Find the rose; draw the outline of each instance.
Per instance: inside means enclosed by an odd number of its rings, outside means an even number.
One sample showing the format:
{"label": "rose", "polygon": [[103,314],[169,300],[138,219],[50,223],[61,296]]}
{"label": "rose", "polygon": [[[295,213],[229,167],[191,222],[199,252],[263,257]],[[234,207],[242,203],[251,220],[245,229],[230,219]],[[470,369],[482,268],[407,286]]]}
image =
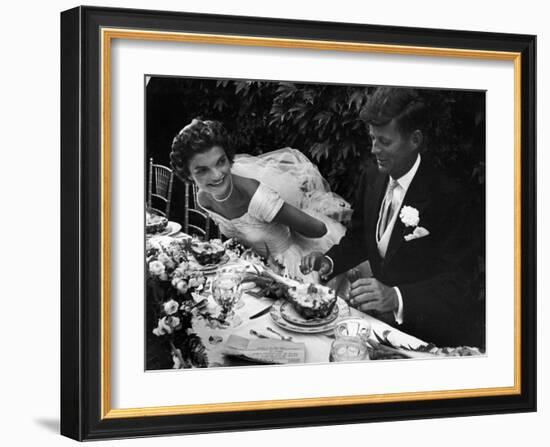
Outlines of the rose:
{"label": "rose", "polygon": [[181,294],[185,294],[188,290],[188,285],[185,281],[181,280],[176,284],[176,288]]}
{"label": "rose", "polygon": [[419,211],[411,206],[404,206],[401,211],[399,216],[402,222],[408,227],[416,227],[419,222]]}
{"label": "rose", "polygon": [[180,319],[178,317],[170,316],[166,316],[158,320],[157,328],[153,329],[153,333],[158,336],[166,335],[167,334],[172,334],[176,330],[180,329],[182,327]]}
{"label": "rose", "polygon": [[173,316],[168,316],[166,317],[162,317],[164,318],[167,325],[173,329],[171,330],[177,330],[181,329],[182,326],[180,318]]}
{"label": "rose", "polygon": [[156,261],[151,261],[149,264],[149,270],[151,274],[151,275],[156,276],[163,280],[167,279],[167,276],[165,271],[165,267],[163,263],[159,261],[155,260]]}
{"label": "rose", "polygon": [[151,274],[155,276],[159,276],[163,273],[165,272],[165,267],[163,263],[157,260],[149,262],[149,269]]}
{"label": "rose", "polygon": [[177,312],[179,304],[174,300],[172,299],[164,303],[163,308],[164,312],[168,315],[171,315]]}
{"label": "rose", "polygon": [[173,269],[175,266],[175,264],[173,260],[165,253],[161,253],[158,257],[158,261],[159,261],[166,267],[170,269]]}

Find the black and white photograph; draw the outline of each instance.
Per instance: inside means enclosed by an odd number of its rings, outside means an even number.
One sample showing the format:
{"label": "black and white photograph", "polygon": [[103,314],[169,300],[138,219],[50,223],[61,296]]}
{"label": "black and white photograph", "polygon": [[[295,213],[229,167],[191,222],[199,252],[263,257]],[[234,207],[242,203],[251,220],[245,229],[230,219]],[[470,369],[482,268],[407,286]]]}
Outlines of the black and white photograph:
{"label": "black and white photograph", "polygon": [[[481,440],[521,442],[526,430],[501,431],[503,417],[530,420],[529,431],[537,424],[538,375],[541,368],[537,298],[537,186],[543,178],[537,175],[537,35],[510,22],[488,30],[483,17],[462,12],[414,22],[397,7],[382,20],[378,8],[359,15],[316,17],[311,7],[290,18],[246,14],[231,7],[219,13],[80,6],[61,13],[61,196],[60,432],[71,439],[86,440],[208,433],[214,442],[228,442],[234,431],[246,430],[259,442],[318,442],[308,433],[318,427],[328,446],[349,438],[381,443],[436,439],[462,444]],[[292,433],[303,426],[303,436],[280,441],[261,430],[279,428]],[[13,339],[28,355],[36,346]],[[361,434],[354,429],[369,422]]]}
{"label": "black and white photograph", "polygon": [[486,91],[408,86],[329,84],[257,79],[221,79],[150,75],[145,76],[145,205],[145,370],[159,370],[425,359],[432,362],[445,357],[487,356],[485,284],[485,213]]}

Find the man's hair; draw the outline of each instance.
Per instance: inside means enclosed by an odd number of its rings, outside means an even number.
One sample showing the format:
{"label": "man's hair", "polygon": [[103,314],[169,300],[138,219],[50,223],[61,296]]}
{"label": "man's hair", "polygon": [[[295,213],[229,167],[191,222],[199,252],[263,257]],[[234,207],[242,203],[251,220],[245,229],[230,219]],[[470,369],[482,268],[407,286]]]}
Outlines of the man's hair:
{"label": "man's hair", "polygon": [[189,163],[195,155],[206,152],[215,146],[221,147],[225,152],[231,164],[235,155],[234,154],[228,135],[221,122],[206,120],[195,118],[177,134],[173,141],[170,156],[171,166],[175,173],[180,179],[185,180],[189,179],[190,175],[189,168]]}
{"label": "man's hair", "polygon": [[408,88],[384,87],[379,87],[369,96],[366,104],[360,113],[360,117],[366,122],[374,126],[383,126],[395,119],[396,125],[399,131],[403,134],[408,135],[412,132],[418,129],[424,132],[427,124],[427,111],[425,101],[417,90]]}

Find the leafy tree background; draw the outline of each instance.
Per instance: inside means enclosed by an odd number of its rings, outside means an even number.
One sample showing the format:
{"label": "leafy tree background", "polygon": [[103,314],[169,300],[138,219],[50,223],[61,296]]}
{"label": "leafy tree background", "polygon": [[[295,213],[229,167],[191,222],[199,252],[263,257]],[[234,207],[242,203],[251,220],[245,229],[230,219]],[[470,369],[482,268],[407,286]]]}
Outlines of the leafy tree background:
{"label": "leafy tree background", "polygon": [[[288,146],[301,150],[316,164],[335,192],[353,202],[355,187],[362,172],[372,160],[367,126],[359,117],[360,110],[375,87],[259,81],[236,81],[208,79],[152,77],[147,86],[147,157],[153,157],[156,162],[168,164],[172,139],[182,127],[196,117],[222,121],[232,137],[232,143],[236,153],[247,153],[255,155]],[[431,159],[450,175],[458,179],[469,191],[473,202],[480,203],[484,195],[485,136],[485,93],[477,91],[424,89],[429,105],[431,124],[427,133],[427,152]]]}
{"label": "leafy tree background", "polygon": [[[375,86],[300,83],[247,80],[226,80],[168,77],[151,77],[146,87],[146,133],[147,159],[153,157],[155,162],[168,165],[172,140],[179,130],[196,117],[222,121],[229,132],[235,152],[255,155],[288,146],[301,150],[316,164],[335,192],[340,194],[354,205],[355,191],[360,175],[373,160],[370,150],[371,144],[366,124],[358,116]],[[476,288],[480,302],[484,302],[485,230],[485,92],[442,89],[424,89],[423,94],[428,103],[430,123],[426,136],[426,155],[445,172],[462,184],[476,217],[478,228],[472,229],[472,235],[479,235],[481,248],[475,268]],[[179,180],[175,180],[171,220],[183,221],[183,186]]]}

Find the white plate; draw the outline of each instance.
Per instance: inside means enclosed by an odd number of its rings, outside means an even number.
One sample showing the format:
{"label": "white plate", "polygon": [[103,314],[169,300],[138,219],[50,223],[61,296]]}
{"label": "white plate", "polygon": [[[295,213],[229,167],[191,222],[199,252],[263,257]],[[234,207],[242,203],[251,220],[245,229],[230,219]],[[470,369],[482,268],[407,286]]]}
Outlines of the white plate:
{"label": "white plate", "polygon": [[293,304],[289,300],[282,303],[280,311],[283,319],[292,324],[300,326],[314,327],[324,325],[333,322],[338,317],[339,311],[338,307],[335,303],[329,315],[323,318],[313,318],[307,319],[305,318],[297,312]]}
{"label": "white plate", "polygon": [[[193,262],[195,263],[198,269],[204,273],[209,273],[217,271],[218,268],[226,264],[230,259],[229,255],[226,252],[222,257],[218,263],[214,264],[202,265],[193,257]],[[192,257],[192,253],[190,256]]]}
{"label": "white plate", "polygon": [[161,234],[162,235],[170,236],[176,234],[180,231],[182,227],[180,223],[169,221],[166,228],[165,229]]}
{"label": "white plate", "polygon": [[182,225],[176,222],[169,221],[166,227],[162,232],[158,233],[150,233],[146,234],[147,237],[160,236],[171,236],[176,234],[181,231]]}
{"label": "white plate", "polygon": [[[320,324],[309,326],[301,324],[296,324],[284,318],[281,311],[282,306],[288,301],[284,300],[279,300],[274,303],[271,309],[270,315],[273,321],[279,326],[290,331],[299,333],[310,334],[323,333],[333,330],[339,320],[348,316],[349,316],[350,312],[348,304],[340,298],[337,298],[337,302],[335,306],[337,310],[332,312],[327,318],[314,320]],[[333,318],[334,312],[337,312],[337,317]]]}

